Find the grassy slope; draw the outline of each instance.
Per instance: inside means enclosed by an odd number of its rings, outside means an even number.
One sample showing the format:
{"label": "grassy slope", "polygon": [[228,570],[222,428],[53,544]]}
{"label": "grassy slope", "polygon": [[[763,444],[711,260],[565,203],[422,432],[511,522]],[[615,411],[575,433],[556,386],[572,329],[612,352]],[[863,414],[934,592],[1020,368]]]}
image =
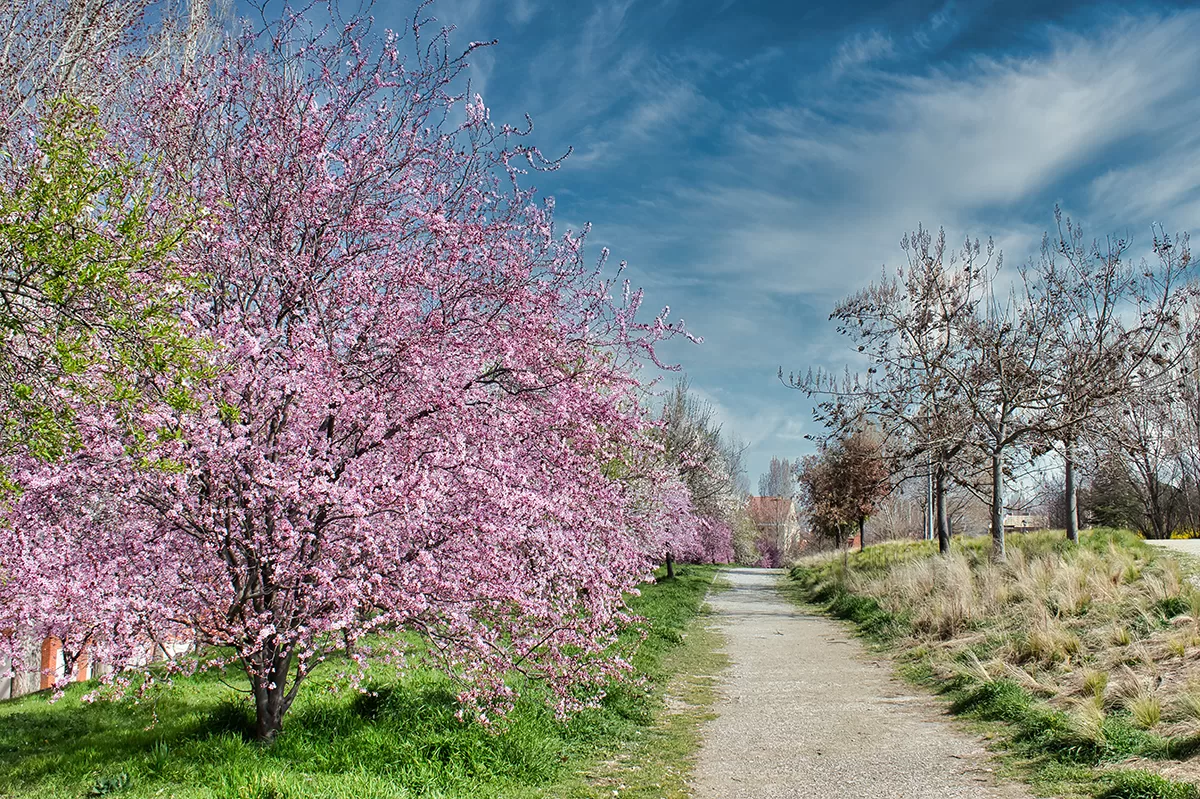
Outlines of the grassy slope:
{"label": "grassy slope", "polygon": [[1200,745],[1200,595],[1170,556],[1153,551],[1133,535],[1115,531],[1085,532],[1078,547],[1071,547],[1059,532],[1010,537],[1010,563],[1000,567],[987,563],[987,540],[958,541],[950,558],[937,558],[931,543],[882,545],[851,556],[848,574],[837,559],[804,563],[792,571],[796,595],[855,623],[865,636],[898,655],[903,674],[949,697],[952,709],[997,743],[1007,768],[1047,796],[1123,799],[1196,799],[1200,794],[1192,783],[1200,769],[1190,758]]}
{"label": "grassy slope", "polygon": [[[630,605],[651,623],[650,633],[633,661],[648,683],[615,687],[599,709],[584,712],[565,724],[556,721],[532,688],[510,716],[507,728],[498,734],[455,719],[454,686],[434,672],[422,671],[378,685],[373,695],[331,693],[319,684],[307,685],[285,721],[285,731],[272,747],[262,747],[243,738],[249,708],[234,689],[245,682],[235,671],[178,679],[174,687],[142,702],[81,704],[85,686],[74,686],[63,700],[50,705],[42,695],[0,704],[0,797],[55,797],[97,795],[231,799],[470,797],[613,796],[612,783],[630,785],[629,796],[672,796],[683,788],[681,774],[696,743],[695,728],[703,707],[681,714],[663,713],[663,695],[669,685],[699,705],[706,701],[706,685],[670,680],[676,670],[713,662],[713,641],[698,614],[715,570],[685,566],[675,581],[646,586]],[[620,753],[639,755],[646,767],[629,771]]]}

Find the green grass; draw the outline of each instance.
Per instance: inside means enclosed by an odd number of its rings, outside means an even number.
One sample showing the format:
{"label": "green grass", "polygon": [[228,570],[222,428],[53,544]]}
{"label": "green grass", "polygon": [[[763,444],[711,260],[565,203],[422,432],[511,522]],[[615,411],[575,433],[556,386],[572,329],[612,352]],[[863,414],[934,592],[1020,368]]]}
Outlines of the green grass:
{"label": "green grass", "polygon": [[[1188,615],[1196,598],[1185,581],[1172,582],[1173,563],[1127,531],[1099,530],[1082,533],[1078,547],[1058,532],[1009,537],[1010,563],[1001,567],[988,562],[990,539],[955,540],[950,560],[937,559],[934,543],[912,542],[877,546],[851,556],[844,566],[840,557],[804,562],[792,571],[791,596],[853,623],[864,639],[897,656],[900,672],[909,680],[945,696],[952,711],[1000,751],[1002,772],[1027,780],[1039,795],[1107,799],[1200,799],[1196,786],[1123,764],[1188,759],[1200,748],[1200,734],[1178,719],[1159,729],[1160,696],[1178,696],[1186,682],[1190,645],[1179,635],[1200,625]],[[1177,654],[1159,693],[1122,694],[1107,681],[1095,679],[1128,663],[1148,687],[1173,646]],[[1128,655],[1131,641],[1147,655]],[[1115,643],[1112,629],[1120,629],[1125,643]]]}
{"label": "green grass", "polygon": [[1157,775],[1140,770],[1129,770],[1115,773],[1104,780],[1105,786],[1097,796],[1101,799],[1198,799],[1200,793],[1194,785],[1169,781]]}
{"label": "green grass", "polygon": [[[662,789],[673,770],[683,773],[697,740],[693,732],[704,712],[705,687],[671,678],[682,667],[693,673],[698,662],[717,666],[711,638],[698,614],[714,573],[711,567],[681,567],[676,580],[646,586],[630,606],[649,621],[649,634],[633,661],[644,682],[615,685],[601,705],[560,723],[546,706],[537,686],[530,686],[499,732],[456,719],[455,686],[438,673],[422,669],[372,686],[371,693],[331,693],[318,676],[302,690],[275,744],[266,747],[247,740],[252,708],[236,689],[245,681],[236,671],[187,677],[141,701],[81,703],[86,686],[72,686],[63,699],[53,704],[40,695],[0,704],[0,797],[177,797],[191,799],[339,799],[446,799],[460,797],[612,796],[612,788],[594,794],[616,774],[627,784],[619,756],[657,742],[643,753],[655,768],[633,774],[648,786],[644,797],[673,795]],[[694,700],[693,712],[673,715],[662,710],[667,690]]]}

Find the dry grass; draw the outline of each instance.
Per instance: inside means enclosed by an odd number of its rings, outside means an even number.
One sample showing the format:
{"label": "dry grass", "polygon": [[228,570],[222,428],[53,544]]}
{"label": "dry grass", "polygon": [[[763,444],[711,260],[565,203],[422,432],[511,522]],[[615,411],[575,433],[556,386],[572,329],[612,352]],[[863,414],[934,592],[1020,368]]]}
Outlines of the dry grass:
{"label": "dry grass", "polygon": [[915,642],[947,650],[945,662],[963,664],[966,652],[979,663],[978,643],[983,637],[991,642],[992,656],[1022,672],[1033,682],[1054,687],[1063,700],[1081,693],[1095,695],[1100,675],[1127,671],[1144,687],[1154,681],[1163,682],[1167,698],[1180,692],[1189,674],[1200,678],[1200,660],[1195,657],[1200,640],[1200,593],[1184,580],[1177,563],[1169,557],[1157,557],[1145,547],[1129,548],[1110,541],[1101,549],[1055,547],[1050,536],[1032,536],[1011,549],[1006,564],[990,563],[978,549],[961,547],[947,557],[909,559],[892,568],[852,571],[846,584],[853,593],[874,598],[888,613],[905,617]]}
{"label": "dry grass", "polygon": [[1161,773],[1182,764],[1167,753],[1181,750],[1168,742],[1200,741],[1200,590],[1184,574],[1174,556],[1154,550],[1127,533],[1106,532],[1084,536],[1080,545],[1070,546],[1059,532],[1012,537],[1006,563],[991,563],[988,558],[988,541],[957,541],[951,555],[938,558],[929,544],[882,544],[851,560],[848,572],[838,563],[804,563],[796,573],[810,599],[841,596],[831,607],[837,614],[839,600],[866,632],[887,640],[892,648],[917,659],[933,685],[957,686],[968,695],[975,687],[1008,683],[1059,715],[1070,732],[1054,732],[1091,743],[1069,757],[1122,758],[1145,755],[1162,764]]}

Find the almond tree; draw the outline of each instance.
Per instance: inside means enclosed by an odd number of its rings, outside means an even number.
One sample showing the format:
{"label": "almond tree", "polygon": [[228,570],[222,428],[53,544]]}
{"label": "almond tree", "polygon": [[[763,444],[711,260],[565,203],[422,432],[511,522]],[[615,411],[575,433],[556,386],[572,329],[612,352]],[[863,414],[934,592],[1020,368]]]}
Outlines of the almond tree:
{"label": "almond tree", "polygon": [[[545,680],[563,713],[594,697],[579,686],[602,683],[628,666],[608,648],[625,618],[622,596],[648,574],[656,531],[666,515],[657,493],[620,478],[619,463],[638,464],[657,456],[633,371],[674,328],[664,316],[639,322],[641,295],[584,262],[584,234],[555,231],[550,208],[520,184],[520,163],[551,167],[516,129],[493,126],[482,100],[454,93],[469,54],[453,55],[445,30],[431,38],[418,18],[406,34],[372,34],[368,17],[352,17],[341,30],[326,31],[289,12],[265,30],[246,34],[146,96],[132,123],[168,178],[182,182],[209,212],[199,232],[184,243],[176,260],[196,289],[186,310],[198,333],[213,342],[214,378],[197,386],[191,407],[152,406],[135,418],[148,454],[136,458],[124,443],[124,421],[113,407],[79,410],[80,448],[62,463],[15,462],[30,486],[8,511],[16,539],[0,553],[2,608],[21,607],[34,574],[68,581],[44,566],[121,551],[105,585],[75,594],[92,655],[118,668],[136,665],[135,650],[147,640],[191,639],[227,649],[245,669],[255,704],[257,738],[272,740],[305,679],[335,651],[348,646],[357,660],[405,653],[393,629],[418,630],[443,667],[464,682],[460,699],[482,719],[511,703],[513,671]],[[368,647],[362,638],[375,632],[392,645]]]}

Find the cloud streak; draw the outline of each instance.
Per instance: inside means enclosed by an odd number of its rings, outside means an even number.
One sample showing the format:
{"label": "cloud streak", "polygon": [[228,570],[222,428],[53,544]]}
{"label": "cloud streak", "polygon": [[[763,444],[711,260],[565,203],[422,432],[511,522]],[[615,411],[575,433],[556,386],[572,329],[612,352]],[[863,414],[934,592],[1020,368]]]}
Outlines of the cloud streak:
{"label": "cloud streak", "polygon": [[993,235],[1012,261],[1034,254],[1057,201],[1103,236],[1105,228],[1144,230],[1154,220],[1185,229],[1200,220],[1200,118],[1194,75],[1200,74],[1200,12],[1145,5],[1133,13],[1083,7],[1050,20],[1022,20],[997,0],[987,15],[1006,24],[983,26],[980,7],[949,2],[927,8],[907,24],[886,6],[815,10],[767,20],[747,17],[744,4],[604,1],[536,6],[529,0],[497,8],[471,0],[459,0],[459,13],[472,12],[481,38],[502,39],[484,73],[496,120],[534,114],[537,143],[548,152],[577,151],[561,172],[536,178],[557,199],[562,218],[594,222],[593,245],[609,244],[656,306],[669,302],[707,342],[701,347],[671,343],[664,350],[719,407],[729,430],[750,442],[752,480],[773,455],[794,457],[804,452],[809,413],[800,396],[780,386],[776,369],[839,368],[848,355],[826,319],[833,302],[877,276],[881,267],[900,258],[898,239],[918,223],[946,226],[949,238]]}

